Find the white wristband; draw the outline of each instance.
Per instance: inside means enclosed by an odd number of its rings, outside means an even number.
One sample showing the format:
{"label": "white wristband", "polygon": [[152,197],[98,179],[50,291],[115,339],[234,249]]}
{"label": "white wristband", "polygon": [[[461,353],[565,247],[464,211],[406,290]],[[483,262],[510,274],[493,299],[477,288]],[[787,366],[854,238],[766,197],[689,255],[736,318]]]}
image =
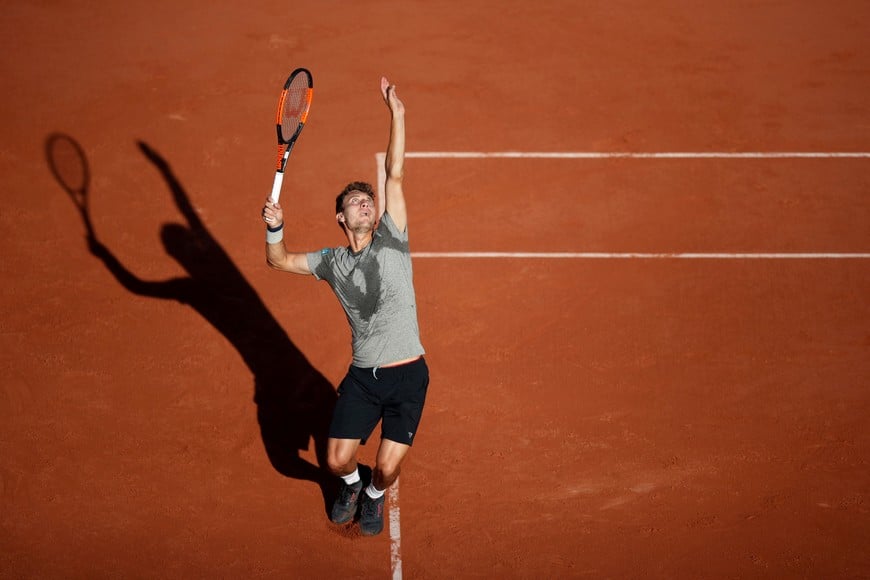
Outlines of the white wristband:
{"label": "white wristband", "polygon": [[283,238],[283,227],[276,232],[269,231],[267,228],[266,233],[266,244],[276,244],[282,242]]}

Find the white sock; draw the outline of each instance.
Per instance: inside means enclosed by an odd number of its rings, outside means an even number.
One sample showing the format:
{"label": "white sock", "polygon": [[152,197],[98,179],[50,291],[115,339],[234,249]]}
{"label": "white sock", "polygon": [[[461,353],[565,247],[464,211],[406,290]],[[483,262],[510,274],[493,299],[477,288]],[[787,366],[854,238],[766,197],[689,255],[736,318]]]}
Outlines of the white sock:
{"label": "white sock", "polygon": [[366,487],[366,492],[369,497],[373,499],[377,499],[383,496],[386,490],[379,490],[375,487],[373,483],[371,483]]}
{"label": "white sock", "polygon": [[346,475],[340,476],[343,481],[348,485],[351,485],[361,480],[361,478],[357,467],[352,473]]}

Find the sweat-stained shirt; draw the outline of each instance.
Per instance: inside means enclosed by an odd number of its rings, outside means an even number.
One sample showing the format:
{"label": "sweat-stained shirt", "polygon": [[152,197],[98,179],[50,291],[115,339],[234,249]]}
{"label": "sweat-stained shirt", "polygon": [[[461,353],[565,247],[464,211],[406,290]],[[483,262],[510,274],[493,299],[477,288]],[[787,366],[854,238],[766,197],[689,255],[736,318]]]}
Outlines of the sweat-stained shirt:
{"label": "sweat-stained shirt", "polygon": [[370,244],[356,254],[346,247],[327,248],[307,254],[308,266],[315,277],[328,283],[342,305],[352,332],[353,366],[366,368],[377,367],[425,354],[420,340],[407,231],[400,232],[388,213],[384,213]]}

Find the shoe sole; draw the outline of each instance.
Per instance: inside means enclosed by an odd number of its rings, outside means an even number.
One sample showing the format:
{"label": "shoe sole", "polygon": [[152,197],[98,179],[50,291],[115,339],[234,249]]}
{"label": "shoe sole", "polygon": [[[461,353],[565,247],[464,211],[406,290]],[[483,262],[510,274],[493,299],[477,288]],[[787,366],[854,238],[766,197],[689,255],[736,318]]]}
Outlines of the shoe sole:
{"label": "shoe sole", "polygon": [[352,521],[353,519],[353,514],[345,519],[341,520],[337,520],[330,518],[330,521],[335,524],[340,525],[348,523]]}
{"label": "shoe sole", "polygon": [[345,524],[351,522],[355,516],[358,511],[359,505],[358,503],[354,503],[354,505],[349,509],[345,518],[339,520],[335,519],[330,514],[330,521],[336,524]]}
{"label": "shoe sole", "polygon": [[379,530],[375,531],[369,531],[362,529],[362,526],[360,529],[362,535],[370,537],[373,536],[379,535],[383,530],[383,525]]}

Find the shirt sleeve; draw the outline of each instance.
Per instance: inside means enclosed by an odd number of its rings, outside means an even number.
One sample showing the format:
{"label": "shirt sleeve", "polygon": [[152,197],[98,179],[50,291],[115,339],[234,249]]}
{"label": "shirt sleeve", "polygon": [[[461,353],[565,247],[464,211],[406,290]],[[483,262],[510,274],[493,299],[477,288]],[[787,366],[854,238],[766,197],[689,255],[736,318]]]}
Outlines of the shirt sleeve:
{"label": "shirt sleeve", "polygon": [[408,242],[407,226],[404,232],[399,231],[388,212],[384,212],[382,219],[382,223],[387,229],[391,237],[395,238],[403,242]]}
{"label": "shirt sleeve", "polygon": [[306,254],[309,269],[317,280],[328,279],[331,271],[329,264],[333,256],[333,252],[331,248],[323,248],[322,250],[311,252]]}

